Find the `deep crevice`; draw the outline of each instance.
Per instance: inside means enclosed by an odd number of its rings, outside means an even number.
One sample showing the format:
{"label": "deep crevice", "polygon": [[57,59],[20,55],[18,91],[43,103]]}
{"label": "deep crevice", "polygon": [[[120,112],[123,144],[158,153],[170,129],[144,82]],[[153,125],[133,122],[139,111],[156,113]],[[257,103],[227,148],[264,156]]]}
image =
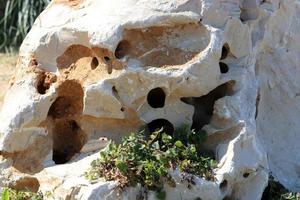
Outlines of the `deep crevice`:
{"label": "deep crevice", "polygon": [[166,95],[163,89],[158,87],[156,88],[155,88],[151,90],[150,91],[147,96],[147,101],[149,105],[153,108],[160,108],[164,107],[165,103]]}
{"label": "deep crevice", "polygon": [[44,74],[40,75],[39,80],[37,86],[37,90],[39,94],[45,94],[47,89],[50,89],[46,87],[44,83],[45,81],[46,75],[43,73]]}
{"label": "deep crevice", "polygon": [[85,143],[87,138],[86,134],[81,128],[78,122],[82,113],[83,107],[83,90],[81,85],[77,82],[73,80],[68,80],[61,84],[57,89],[58,93],[58,97],[49,109],[48,116],[52,118],[53,122],[52,130],[53,146],[53,155],[52,160],[57,164],[63,164],[69,161],[75,154],[79,152]]}
{"label": "deep crevice", "polygon": [[255,113],[255,120],[257,118],[258,114],[258,109],[260,101],[260,97],[261,99],[260,94],[260,89],[258,89],[256,100],[256,105],[255,103],[256,108]]}
{"label": "deep crevice", "polygon": [[209,124],[212,116],[214,107],[215,101],[226,96],[230,96],[234,94],[234,90],[233,90],[235,83],[235,81],[229,81],[219,86],[210,92],[206,95],[199,97],[183,97],[182,96],[181,101],[190,105],[193,105],[195,109],[193,117],[193,123],[191,128],[195,130],[197,132],[203,128],[203,126]]}
{"label": "deep crevice", "polygon": [[226,59],[230,51],[230,48],[228,44],[226,43],[225,43],[222,48],[221,56],[220,60],[222,60]]}

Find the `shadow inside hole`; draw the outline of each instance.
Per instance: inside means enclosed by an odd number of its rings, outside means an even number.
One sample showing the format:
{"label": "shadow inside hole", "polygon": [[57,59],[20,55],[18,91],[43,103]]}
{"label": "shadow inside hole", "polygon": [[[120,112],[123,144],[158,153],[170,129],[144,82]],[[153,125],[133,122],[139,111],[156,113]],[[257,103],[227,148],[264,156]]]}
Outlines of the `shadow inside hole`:
{"label": "shadow inside hole", "polygon": [[37,77],[37,81],[36,86],[38,93],[44,95],[42,94],[46,94],[47,90],[50,88],[51,84],[56,82],[57,80],[57,79],[56,75],[49,73],[41,72],[43,73],[40,73]]}
{"label": "shadow inside hole", "polygon": [[72,119],[56,119],[55,122],[53,138],[53,155],[52,159],[55,163],[56,164],[63,164],[68,162],[76,153],[80,152],[80,151],[84,144],[86,140],[86,136],[76,121]]}
{"label": "shadow inside hole", "polygon": [[230,48],[228,44],[226,43],[225,43],[222,48],[221,56],[220,60],[223,60],[227,58],[229,54],[230,50]]}
{"label": "shadow inside hole", "polygon": [[223,74],[228,72],[229,70],[229,68],[227,64],[222,62],[219,62],[219,64],[220,72],[223,73]]}
{"label": "shadow inside hole", "polygon": [[286,199],[293,199],[298,200],[297,195],[297,193],[293,193],[286,188],[279,182],[275,180],[273,176],[270,176],[269,179],[267,187],[265,188],[262,196],[262,200],[276,200],[283,199],[282,197],[287,195],[291,198],[283,198]]}
{"label": "shadow inside hole", "polygon": [[215,101],[226,96],[230,96],[234,94],[234,90],[233,90],[235,83],[235,81],[229,81],[219,86],[210,92],[206,95],[198,97],[182,97],[181,100],[182,101],[187,104],[192,105],[193,105],[195,110],[194,109],[193,121],[191,129],[193,129],[197,132],[201,130],[204,126],[205,125],[209,124],[213,113]]}
{"label": "shadow inside hole", "polygon": [[107,56],[104,57],[105,62],[109,62],[110,60],[111,59]]}
{"label": "shadow inside hole", "polygon": [[159,88],[155,88],[151,90],[150,91],[147,96],[147,101],[149,105],[153,108],[160,108],[164,107],[165,103],[166,95],[163,89],[158,87]]}
{"label": "shadow inside hole", "polygon": [[146,127],[145,131],[146,137],[150,136],[150,134],[156,131],[162,130],[160,131],[163,133],[165,133],[172,136],[175,130],[175,129],[172,123],[165,119],[155,119],[146,125]]}
{"label": "shadow inside hole", "polygon": [[120,42],[119,43],[115,51],[115,56],[117,59],[121,59],[127,55],[130,49],[130,43],[128,41],[124,40]]}
{"label": "shadow inside hole", "polygon": [[45,86],[45,81],[46,77],[45,73],[43,73],[38,77],[37,90],[39,94],[46,94],[46,91],[50,88],[48,88],[46,84]]}
{"label": "shadow inside hole", "polygon": [[224,179],[220,184],[219,187],[222,192],[225,192],[227,190],[228,182],[228,181]]}
{"label": "shadow inside hole", "polygon": [[52,160],[57,164],[63,164],[67,162],[77,153],[79,153],[86,141],[87,137],[84,131],[80,127],[79,123],[76,121],[82,113],[83,107],[83,89],[81,85],[77,82],[73,80],[67,80],[60,85],[57,89],[58,97],[51,106],[49,110],[48,115],[51,119],[51,126],[49,127],[52,134],[53,146],[53,155]]}
{"label": "shadow inside hole", "polygon": [[250,174],[250,173],[247,172],[243,174],[243,176],[244,178],[248,178]]}
{"label": "shadow inside hole", "polygon": [[99,64],[99,62],[97,58],[95,57],[94,56],[91,62],[91,69],[93,70],[97,68]]}

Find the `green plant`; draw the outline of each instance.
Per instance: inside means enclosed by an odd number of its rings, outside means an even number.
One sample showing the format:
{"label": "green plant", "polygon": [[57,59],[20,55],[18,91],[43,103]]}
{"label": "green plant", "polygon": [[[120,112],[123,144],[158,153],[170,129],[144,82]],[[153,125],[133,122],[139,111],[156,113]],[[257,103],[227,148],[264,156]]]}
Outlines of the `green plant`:
{"label": "green plant", "polygon": [[1,200],[43,200],[43,195],[40,193],[35,193],[27,191],[17,191],[10,188],[4,188],[2,193]]}
{"label": "green plant", "polygon": [[19,46],[30,29],[36,18],[45,7],[50,1],[48,0],[7,0],[3,16],[0,16],[0,51],[12,52],[16,50]]}
{"label": "green plant", "polygon": [[165,199],[165,194],[163,186],[166,183],[173,187],[177,185],[169,173],[169,169],[174,169],[179,168],[182,173],[188,173],[200,176],[208,180],[214,180],[213,170],[216,166],[216,161],[209,157],[204,157],[200,154],[202,145],[206,137],[206,133],[202,131],[198,133],[189,130],[187,126],[185,126],[171,136],[159,131],[152,133],[147,139],[142,132],[125,137],[120,145],[111,142],[104,150],[100,152],[100,157],[91,163],[91,169],[86,174],[87,178],[94,181],[102,177],[107,180],[113,180],[117,181],[120,188],[124,188],[128,186],[135,186],[139,184],[147,190],[153,190],[157,192],[157,199]]}

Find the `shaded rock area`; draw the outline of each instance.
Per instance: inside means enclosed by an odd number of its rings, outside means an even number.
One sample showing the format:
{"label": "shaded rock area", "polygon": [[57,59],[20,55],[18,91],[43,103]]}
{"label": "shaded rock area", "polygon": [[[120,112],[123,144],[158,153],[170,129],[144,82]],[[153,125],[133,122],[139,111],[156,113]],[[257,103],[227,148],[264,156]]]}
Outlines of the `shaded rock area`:
{"label": "shaded rock area", "polygon": [[[196,176],[193,187],[188,188],[181,180],[182,174],[175,170],[171,173],[176,183],[176,188],[166,187],[166,199],[239,200],[261,200],[270,174],[283,185],[295,193],[300,191],[299,121],[300,117],[300,68],[298,62],[300,36],[300,3],[296,0],[115,0],[106,1],[84,0],[53,0],[37,20],[21,46],[18,62],[0,113],[0,186],[43,193],[46,199],[135,199],[141,191],[140,186],[119,190],[116,182],[108,181],[89,182],[83,175],[110,140],[119,143],[123,137],[143,129],[145,134],[161,128],[170,135],[184,124],[197,131],[204,130],[208,135],[206,146],[213,153],[219,165],[215,170],[215,181],[208,181]],[[147,199],[156,199],[155,194],[148,192]]]}

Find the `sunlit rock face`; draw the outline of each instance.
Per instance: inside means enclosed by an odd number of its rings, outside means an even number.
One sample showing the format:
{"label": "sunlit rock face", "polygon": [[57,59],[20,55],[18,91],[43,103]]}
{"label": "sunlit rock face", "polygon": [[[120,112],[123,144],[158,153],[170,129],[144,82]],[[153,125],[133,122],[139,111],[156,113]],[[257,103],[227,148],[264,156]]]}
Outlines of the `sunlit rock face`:
{"label": "sunlit rock face", "polygon": [[[0,116],[1,186],[11,185],[17,188],[27,188],[49,194],[55,199],[135,199],[141,188],[129,188],[120,193],[114,182],[89,183],[83,175],[108,140],[120,141],[122,137],[143,127],[150,131],[162,125],[172,132],[183,124],[188,124],[195,130],[205,129],[208,134],[207,148],[214,151],[219,165],[215,172],[217,181],[212,182],[196,177],[194,187],[188,188],[175,170],[172,175],[176,181],[176,188],[171,188],[166,185],[167,199],[187,199],[220,200],[225,199],[260,200],[270,173],[292,191],[300,191],[299,121],[300,117],[300,71],[299,62],[300,3],[295,0],[140,0],[54,0],[38,18],[22,45],[13,84],[6,95]],[[149,191],[148,198],[155,199],[155,195]]]}

